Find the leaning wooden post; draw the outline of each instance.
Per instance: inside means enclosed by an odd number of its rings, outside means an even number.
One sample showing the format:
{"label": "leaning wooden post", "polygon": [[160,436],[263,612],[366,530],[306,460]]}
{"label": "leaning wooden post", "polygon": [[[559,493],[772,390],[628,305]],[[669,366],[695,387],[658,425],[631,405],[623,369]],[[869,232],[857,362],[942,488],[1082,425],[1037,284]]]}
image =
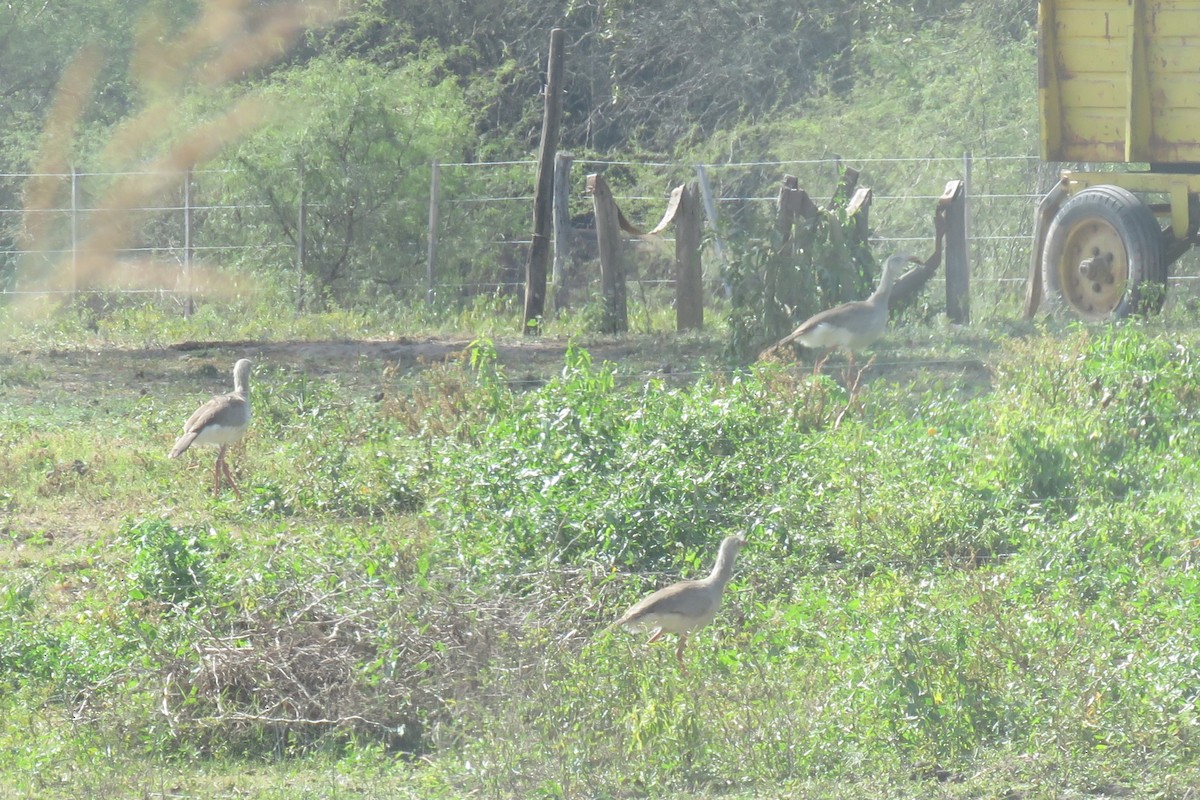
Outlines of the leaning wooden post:
{"label": "leaning wooden post", "polygon": [[951,321],[960,324],[968,324],[970,320],[969,309],[969,264],[967,253],[966,222],[965,218],[966,200],[963,181],[953,181],[947,184],[945,196],[949,195],[946,217],[946,238],[945,263],[947,315]]}
{"label": "leaning wooden post", "polygon": [[553,173],[562,109],[564,59],[564,30],[556,27],[551,33],[545,92],[544,112],[534,200],[534,226],[526,273],[526,288],[523,324],[523,330],[527,336],[540,333],[541,320],[544,315],[552,220]]}
{"label": "leaning wooden post", "polygon": [[553,219],[554,241],[552,274],[553,300],[553,307],[556,312],[568,307],[569,301],[567,266],[569,262],[571,230],[569,206],[570,192],[570,174],[574,155],[560,151],[555,158],[553,198]]}
{"label": "leaning wooden post", "polygon": [[677,330],[703,329],[703,274],[701,252],[703,217],[698,181],[691,181],[680,188],[679,204],[675,224],[676,288],[676,306]]}
{"label": "leaning wooden post", "polygon": [[608,333],[622,333],[628,329],[625,277],[621,248],[623,243],[620,229],[619,212],[610,190],[601,174],[590,174],[587,178],[587,189],[591,193],[593,200],[599,255],[604,309],[601,332]]}
{"label": "leaning wooden post", "polygon": [[1040,201],[1036,212],[1033,236],[1033,243],[1026,288],[1026,293],[1023,317],[1027,320],[1033,317],[1041,301],[1043,293],[1042,278],[1042,255],[1049,226],[1061,206],[1069,196],[1069,182],[1065,177],[1060,179]]}
{"label": "leaning wooden post", "polygon": [[870,236],[869,215],[873,194],[872,190],[868,187],[858,187],[854,192],[846,207],[846,214],[854,219],[854,229],[853,234],[856,245],[866,245]]}

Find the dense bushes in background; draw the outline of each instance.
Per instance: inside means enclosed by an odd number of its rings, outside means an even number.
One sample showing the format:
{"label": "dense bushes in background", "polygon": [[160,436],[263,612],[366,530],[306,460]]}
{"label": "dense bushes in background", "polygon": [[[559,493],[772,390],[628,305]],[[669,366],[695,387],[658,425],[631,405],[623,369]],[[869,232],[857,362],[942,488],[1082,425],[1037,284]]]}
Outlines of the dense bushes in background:
{"label": "dense bushes in background", "polygon": [[[137,168],[144,154],[110,147],[122,123],[174,86],[171,108],[210,108],[230,96],[263,97],[274,103],[262,126],[214,161],[192,198],[202,206],[192,244],[218,248],[206,261],[286,286],[293,306],[349,306],[422,298],[431,162],[529,160],[537,147],[549,27],[562,24],[570,42],[561,148],[587,159],[680,164],[680,170],[612,167],[612,184],[631,197],[654,198],[655,216],[669,192],[696,164],[807,161],[840,153],[868,164],[862,181],[882,196],[935,194],[962,170],[955,164],[965,150],[998,157],[1034,154],[1036,77],[1030,7],[1007,2],[982,9],[956,1],[906,7],[820,3],[803,9],[767,1],[731,8],[558,7],[540,0],[493,9],[477,2],[464,9],[382,0],[357,6],[338,22],[219,91],[199,80],[177,85],[145,70],[154,60],[138,49],[158,35],[176,36],[197,19],[192,4],[160,3],[118,8],[104,2],[35,11],[19,5],[0,12],[0,28],[20,32],[20,44],[0,53],[0,68],[13,78],[12,123],[0,137],[0,205],[11,212],[0,219],[0,240],[14,248],[21,239],[26,173],[34,169],[59,71],[95,29],[105,43],[96,91],[74,128],[54,134],[65,139],[58,157],[88,173]],[[528,204],[514,201],[532,195],[532,168],[443,173],[444,221],[439,253],[439,282],[504,284],[519,280],[530,222]],[[1033,190],[1038,176],[1028,162],[991,163],[972,176],[975,192],[1014,195]],[[771,197],[783,170],[714,175],[716,193],[729,198]],[[875,228],[887,236],[929,236],[928,213],[876,204]],[[145,245],[181,244],[177,219],[159,225],[180,202],[173,183],[147,221]],[[721,205],[724,232],[766,240],[769,230],[742,201]],[[1015,236],[1027,228],[1030,214],[980,208],[978,233]],[[887,160],[896,156],[950,159],[944,170],[892,169]],[[801,185],[820,197],[835,179],[797,164]],[[306,205],[303,272],[296,274],[301,193]],[[0,259],[0,286],[16,285],[16,257]],[[188,134],[172,123],[154,132],[168,140]],[[53,250],[69,240],[65,213]],[[159,70],[188,67],[165,54]],[[571,212],[584,211],[588,200],[578,191]],[[702,44],[716,37],[728,44],[716,52]],[[990,277],[996,267],[985,263],[976,273]],[[514,199],[480,204],[481,197]],[[452,287],[442,293],[460,303]]]}

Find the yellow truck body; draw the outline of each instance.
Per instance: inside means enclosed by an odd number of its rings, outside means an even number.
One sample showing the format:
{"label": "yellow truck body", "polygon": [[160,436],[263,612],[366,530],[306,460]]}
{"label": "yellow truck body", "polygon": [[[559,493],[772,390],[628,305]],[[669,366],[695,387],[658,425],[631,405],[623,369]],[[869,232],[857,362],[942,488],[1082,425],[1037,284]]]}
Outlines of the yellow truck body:
{"label": "yellow truck body", "polygon": [[1038,0],[1040,154],[1045,161],[1124,164],[1128,167],[1062,172],[1059,183],[1039,202],[1024,314],[1031,318],[1045,294],[1058,307],[1085,319],[1099,320],[1157,311],[1164,303],[1172,263],[1200,241],[1200,0]]}
{"label": "yellow truck body", "polygon": [[1200,164],[1200,0],[1041,0],[1039,7],[1039,101],[1041,121],[1041,156],[1048,161],[1143,163],[1168,166]]}

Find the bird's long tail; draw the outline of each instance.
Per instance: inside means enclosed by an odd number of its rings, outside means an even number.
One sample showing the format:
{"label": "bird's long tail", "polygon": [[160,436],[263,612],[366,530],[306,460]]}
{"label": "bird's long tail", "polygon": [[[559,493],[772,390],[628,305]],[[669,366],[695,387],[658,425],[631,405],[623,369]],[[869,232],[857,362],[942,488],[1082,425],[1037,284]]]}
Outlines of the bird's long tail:
{"label": "bird's long tail", "polygon": [[773,344],[764,349],[758,356],[759,360],[773,356],[783,348],[791,344],[797,339],[801,331],[797,329]]}
{"label": "bird's long tail", "polygon": [[168,455],[169,458],[176,458],[188,449],[195,439],[198,434],[194,432],[189,432],[178,439]]}

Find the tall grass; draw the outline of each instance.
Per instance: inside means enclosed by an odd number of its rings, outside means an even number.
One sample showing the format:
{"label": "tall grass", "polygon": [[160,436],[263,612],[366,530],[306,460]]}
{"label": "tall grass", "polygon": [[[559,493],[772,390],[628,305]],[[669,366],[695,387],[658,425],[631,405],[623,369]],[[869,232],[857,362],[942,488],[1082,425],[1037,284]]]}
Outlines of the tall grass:
{"label": "tall grass", "polygon": [[[681,382],[627,379],[576,344],[541,385],[510,381],[492,343],[479,339],[462,360],[406,375],[350,365],[323,378],[282,364],[258,368],[255,430],[234,461],[246,497],[208,495],[209,456],[167,463],[159,451],[193,401],[185,392],[147,396],[117,380],[102,393],[109,415],[60,394],[61,377],[14,356],[0,363],[5,523],[11,546],[0,583],[0,660],[5,678],[2,769],[25,794],[76,797],[80,786],[137,796],[156,778],[210,788],[249,763],[324,786],[314,796],[355,796],[346,772],[374,775],[369,792],[431,796],[847,795],[1047,796],[1112,787],[1192,785],[1197,773],[1197,562],[1198,364],[1188,348],[1140,323],[1008,339],[987,360],[989,380],[843,383],[778,363]],[[749,537],[718,621],[696,636],[683,674],[665,649],[606,627],[627,602],[681,574],[705,573],[721,537],[735,531]],[[167,375],[193,390],[224,371]],[[46,763],[77,764],[65,784],[47,778]],[[264,781],[251,796],[274,796]]]}

